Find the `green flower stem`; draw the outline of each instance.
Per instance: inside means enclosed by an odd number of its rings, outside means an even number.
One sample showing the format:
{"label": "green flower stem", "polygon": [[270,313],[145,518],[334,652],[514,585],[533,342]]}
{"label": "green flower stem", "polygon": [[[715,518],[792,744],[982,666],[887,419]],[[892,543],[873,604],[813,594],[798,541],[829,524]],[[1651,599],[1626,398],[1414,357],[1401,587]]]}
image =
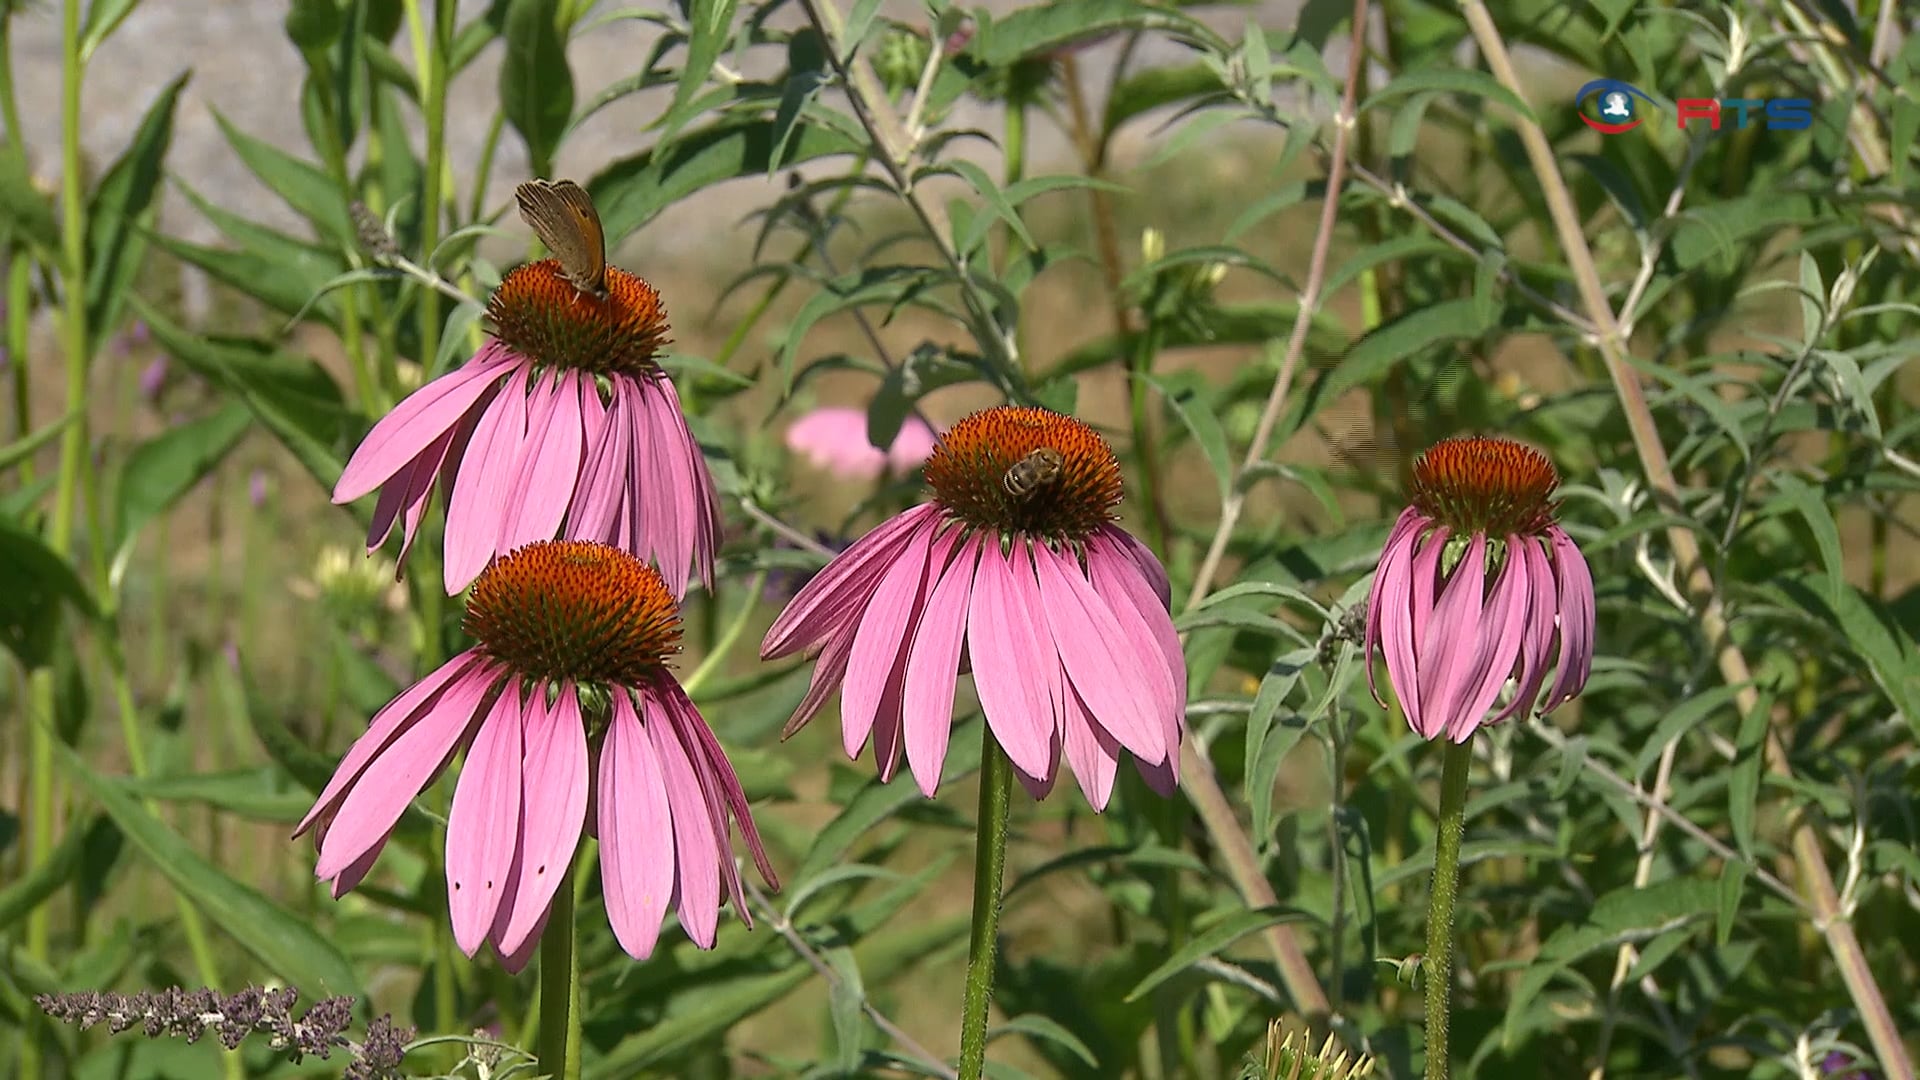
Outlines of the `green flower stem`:
{"label": "green flower stem", "polygon": [[987,725],[982,725],[983,740],[974,887],[968,966],[964,992],[961,1037],[960,1080],[980,1080],[984,1072],[989,1009],[994,981],[997,931],[1002,902],[1001,887],[1005,869],[1007,833],[1012,780],[1011,764]]}
{"label": "green flower stem", "polygon": [[[30,394],[31,380],[28,369],[31,321],[31,278],[34,262],[27,250],[16,245],[9,253],[7,291],[7,319],[6,338],[13,390],[12,410],[14,426],[12,438],[23,439],[31,433],[32,416]],[[35,475],[32,455],[26,455],[17,465],[23,487],[31,484]]]}
{"label": "green flower stem", "polygon": [[1160,345],[1163,330],[1149,317],[1148,326],[1135,338],[1135,349],[1131,362],[1130,397],[1130,420],[1133,448],[1139,465],[1144,501],[1147,511],[1145,518],[1150,546],[1163,560],[1169,557],[1170,530],[1161,488],[1161,474],[1150,421],[1148,380]]}
{"label": "green flower stem", "polygon": [[757,609],[769,575],[768,570],[762,569],[752,579],[734,616],[723,630],[719,638],[697,668],[682,684],[682,689],[691,697],[720,667],[741,638],[750,619]]}
{"label": "green flower stem", "polygon": [[570,865],[567,878],[556,892],[540,944],[540,1003],[536,1050],[539,1072],[559,1080],[578,1080],[581,1075],[581,1040],[580,973],[575,944],[575,906],[574,867]]}
{"label": "green flower stem", "polygon": [[1425,1080],[1445,1080],[1449,1076],[1448,1037],[1455,908],[1459,878],[1459,860],[1464,824],[1464,812],[1471,753],[1469,743],[1445,742],[1439,821],[1427,924],[1428,934],[1423,976],[1425,1004]]}

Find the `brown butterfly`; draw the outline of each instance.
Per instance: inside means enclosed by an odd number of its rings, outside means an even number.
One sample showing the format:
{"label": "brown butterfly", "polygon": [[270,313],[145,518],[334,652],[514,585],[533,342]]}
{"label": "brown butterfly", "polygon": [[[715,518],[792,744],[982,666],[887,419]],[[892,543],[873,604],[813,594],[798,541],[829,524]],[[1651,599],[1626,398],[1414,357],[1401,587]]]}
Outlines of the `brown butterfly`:
{"label": "brown butterfly", "polygon": [[580,291],[602,299],[606,296],[607,262],[604,229],[590,196],[581,186],[570,180],[551,181],[536,179],[517,186],[516,197],[521,216],[558,260],[565,277]]}

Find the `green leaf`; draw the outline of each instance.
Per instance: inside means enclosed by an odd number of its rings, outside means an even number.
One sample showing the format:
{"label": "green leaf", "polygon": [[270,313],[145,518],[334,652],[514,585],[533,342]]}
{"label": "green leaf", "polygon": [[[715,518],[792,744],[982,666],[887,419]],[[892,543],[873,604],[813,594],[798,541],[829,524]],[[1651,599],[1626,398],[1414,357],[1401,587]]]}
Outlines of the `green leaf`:
{"label": "green leaf", "polygon": [[728,118],[678,138],[663,150],[657,146],[611,164],[587,183],[605,227],[609,249],[679,200],[725,180],[748,176],[766,176],[769,172],[825,156],[859,153],[862,147],[834,129],[800,121],[781,152],[775,156],[775,126],[771,119]]}
{"label": "green leaf", "polygon": [[126,779],[120,785],[139,798],[204,805],[247,820],[285,825],[298,822],[313,804],[313,793],[290,785],[286,772],[275,766],[261,766],[218,772]]}
{"label": "green leaf", "polygon": [[[338,270],[319,272],[310,265],[251,250],[232,251],[190,243],[163,233],[151,235],[151,241],[173,256],[206,272],[213,280],[238,290],[288,317],[307,308],[315,295]],[[312,309],[327,326],[338,326],[338,316],[331,301],[323,300],[312,305]]]}
{"label": "green leaf", "polygon": [[[1016,207],[979,165],[962,159],[955,159],[936,171],[949,172],[961,178],[979,194],[996,216],[1005,222],[1028,250],[1037,250],[1037,244],[1021,218]],[[967,249],[960,235],[951,238],[962,251]]]}
{"label": "green leaf", "polygon": [[10,444],[0,448],[0,473],[12,469],[55,440],[82,413],[75,411],[49,423]]}
{"label": "green leaf", "polygon": [[1717,888],[1716,924],[1715,932],[1717,946],[1724,948],[1730,940],[1750,869],[1747,865],[1730,860],[1723,865]]}
{"label": "green leaf", "polygon": [[0,517],[0,641],[29,671],[47,665],[53,657],[59,622],[60,606],[63,602],[90,619],[98,618],[99,609],[84,583],[68,563],[48,547],[40,536]]}
{"label": "green leaf", "polygon": [[1703,205],[1683,211],[1681,224],[1673,236],[1670,248],[1682,270],[1691,270],[1713,256],[1739,257],[1738,245],[1750,239],[1811,223],[1816,217],[1814,200],[1804,195],[1770,192]]}
{"label": "green leaf", "polygon": [[693,114],[695,98],[711,76],[714,66],[731,37],[732,23],[738,0],[690,0],[687,6],[689,25],[687,51],[673,97],[665,116],[661,121],[660,143],[668,143]]}
{"label": "green leaf", "polygon": [[1915,732],[1920,733],[1920,659],[1910,630],[1886,608],[1851,586],[1844,587],[1835,602],[1813,589],[1807,575],[1793,575],[1777,580],[1777,585],[1788,597],[1826,624],[1837,625],[1854,652],[1867,664],[1876,682]]}
{"label": "green leaf", "polygon": [[1310,412],[1338,400],[1345,392],[1381,378],[1398,365],[1437,346],[1478,337],[1490,327],[1482,321],[1479,306],[1471,299],[1454,299],[1422,307],[1381,326],[1361,338],[1328,374],[1314,384]]}
{"label": "green leaf", "polygon": [[[823,872],[843,856],[861,835],[905,806],[922,798],[912,784],[883,784],[876,780],[860,790],[828,825],[820,831],[795,874],[795,879],[804,880]],[[951,783],[979,768],[979,745],[977,724],[983,722],[976,718],[963,725],[956,725],[943,772],[943,782]]]}
{"label": "green leaf", "polygon": [[1177,10],[1134,0],[1076,0],[1072,3],[1035,4],[1020,8],[1003,19],[983,23],[968,50],[990,67],[1004,68],[1017,61],[1110,31],[1130,29],[1163,31],[1227,51],[1226,43],[1199,21]]}
{"label": "green leaf", "polygon": [[1623,943],[1643,941],[1701,917],[1717,913],[1719,906],[1718,885],[1694,879],[1674,879],[1637,887],[1628,883],[1599,898],[1584,924],[1564,926],[1555,931],[1542,946],[1538,957],[1527,967],[1508,1001],[1503,1040],[1510,1047],[1514,1044],[1520,1020],[1535,997],[1564,969],[1579,958]]}
{"label": "green leaf", "polygon": [[113,831],[114,827],[110,820],[97,816],[83,826],[68,826],[60,842],[42,861],[0,889],[0,934],[4,932],[68,883],[81,870],[84,853],[100,840],[100,834]]}
{"label": "green leaf", "polygon": [[274,434],[327,490],[331,491],[343,468],[342,448],[358,435],[358,419],[346,406],[338,386],[329,374],[313,360],[282,352],[262,343],[239,339],[219,340],[193,335],[135,296],[132,302],[160,345],[188,367],[242,400],[264,427]]}
{"label": "green leaf", "polygon": [[[128,148],[101,179],[94,192],[88,212],[89,243],[86,306],[89,332],[96,341],[108,334],[117,323],[125,295],[143,265],[148,232],[157,213],[156,198],[160,189],[163,160],[169,148],[178,96],[190,76],[183,74],[164,87],[149,107]],[[97,2],[89,11],[89,17],[102,6]]]}
{"label": "green leaf", "polygon": [[855,1071],[860,1060],[863,1040],[867,1029],[863,1007],[865,992],[861,974],[851,949],[841,946],[825,950],[821,956],[836,977],[830,985],[829,1009],[831,1022],[835,1033],[835,1063],[849,1076]]}
{"label": "green leaf", "polygon": [[228,934],[276,976],[313,998],[344,995],[359,996],[361,991],[354,972],[342,954],[305,919],[294,916],[251,887],[231,878],[201,857],[192,844],[151,814],[120,784],[95,774],[77,754],[57,739],[52,742],[60,766],[91,794],[124,834],[168,881],[207,915],[211,924]]}
{"label": "green leaf", "polygon": [[1773,691],[1767,690],[1759,694],[1755,706],[1742,717],[1735,744],[1736,756],[1728,782],[1729,818],[1737,849],[1750,861],[1754,859],[1754,819],[1766,752],[1764,744],[1774,700]]}
{"label": "green leaf", "polygon": [[91,59],[97,49],[129,15],[140,0],[93,0],[88,6],[80,37],[80,62],[84,64]]}
{"label": "green leaf", "polygon": [[[809,965],[796,961],[783,970],[768,974],[755,974],[695,986],[667,997],[662,1017],[648,1029],[626,1039],[584,1069],[587,1080],[627,1080],[662,1062],[670,1061],[715,1038],[746,1017],[757,1014],[807,982],[815,973]],[[916,920],[901,929],[875,935],[853,947],[854,957],[867,978],[878,983],[965,936],[968,922],[963,915],[937,920]]]}
{"label": "green leaf", "polygon": [[246,406],[232,402],[208,417],[173,427],[138,446],[130,455],[118,478],[117,549],[132,541],[143,524],[167,510],[212,471],[238,443],[252,424],[252,416]]}
{"label": "green leaf", "polygon": [[313,224],[319,237],[328,244],[352,247],[356,244],[356,233],[350,219],[345,198],[331,177],[320,167],[283,151],[238,129],[216,110],[214,115],[226,139],[250,171],[294,209]]}
{"label": "green leaf", "polygon": [[1280,923],[1304,920],[1308,916],[1299,910],[1276,905],[1249,910],[1236,911],[1191,937],[1182,947],[1133,987],[1123,999],[1128,1002],[1136,1001],[1164,982],[1202,960],[1212,956],[1247,935]]}
{"label": "green leaf", "polygon": [[1535,115],[1526,102],[1503,86],[1490,75],[1476,70],[1456,67],[1425,68],[1403,73],[1369,96],[1358,108],[1361,113],[1405,96],[1433,92],[1456,93],[1493,100],[1505,105],[1527,121],[1536,121]]}
{"label": "green leaf", "polygon": [[1052,1042],[1078,1057],[1090,1067],[1097,1068],[1099,1063],[1091,1049],[1081,1040],[1059,1023],[1041,1014],[1031,1013],[1015,1017],[989,1030],[987,1037],[989,1042],[1004,1035],[1019,1033],[1034,1039]]}
{"label": "green leaf", "polygon": [[1204,454],[1215,477],[1220,498],[1224,504],[1231,489],[1233,466],[1225,434],[1220,425],[1216,408],[1201,399],[1201,391],[1206,382],[1195,373],[1183,378],[1158,377],[1142,372],[1139,376],[1161,394],[1192,435]]}
{"label": "green leaf", "polygon": [[20,147],[10,141],[0,147],[0,224],[18,233],[31,243],[51,253],[59,247],[59,229],[54,213],[52,199],[36,188],[28,162]]}
{"label": "green leaf", "polygon": [[[505,117],[526,142],[534,175],[550,178],[555,153],[574,106],[574,81],[558,22],[559,0],[507,0],[503,34],[506,50],[499,77],[501,107]],[[615,238],[609,235],[609,248]]]}
{"label": "green leaf", "polygon": [[1153,110],[1210,94],[1222,93],[1226,89],[1215,69],[1202,61],[1184,65],[1151,67],[1130,74],[1116,85],[1108,97],[1103,123],[1102,138],[1110,140],[1118,129],[1132,119]]}
{"label": "green leaf", "polygon": [[917,267],[871,266],[857,273],[843,276],[826,283],[795,314],[785,332],[785,339],[776,360],[783,374],[782,395],[791,393],[794,383],[794,362],[808,332],[821,320],[839,312],[863,306],[883,303],[894,306],[923,291],[929,286],[933,272]]}
{"label": "green leaf", "polygon": [[899,366],[890,370],[869,406],[867,435],[872,446],[884,449],[892,445],[910,411],[922,397],[939,389],[968,382],[986,380],[986,374],[977,362],[955,358],[936,346],[924,345],[914,350]]}
{"label": "green leaf", "polygon": [[1772,474],[1772,484],[1781,496],[1807,523],[1827,572],[1828,600],[1837,607],[1846,588],[1844,573],[1845,568],[1839,532],[1828,501],[1822,492],[1798,476],[1782,471]]}

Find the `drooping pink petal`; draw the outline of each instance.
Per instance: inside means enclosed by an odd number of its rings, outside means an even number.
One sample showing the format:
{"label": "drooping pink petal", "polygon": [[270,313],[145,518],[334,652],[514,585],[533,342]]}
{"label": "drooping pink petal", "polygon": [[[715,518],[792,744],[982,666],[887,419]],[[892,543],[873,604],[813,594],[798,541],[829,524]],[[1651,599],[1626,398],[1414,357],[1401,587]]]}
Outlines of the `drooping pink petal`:
{"label": "drooping pink petal", "polygon": [[1378,691],[1372,659],[1376,644],[1382,644],[1383,651],[1396,650],[1401,654],[1398,660],[1389,660],[1389,675],[1396,687],[1410,686],[1402,673],[1412,670],[1412,637],[1407,619],[1411,602],[1411,556],[1412,547],[1425,520],[1418,511],[1410,507],[1401,513],[1388,535],[1369,595],[1362,649],[1369,689],[1378,705],[1385,709],[1387,703]]}
{"label": "drooping pink petal", "polygon": [[844,609],[865,610],[873,586],[923,522],[940,512],[936,504],[926,503],[900,513],[869,532],[836,557],[803,586],[770,627],[763,641],[760,655],[763,660],[777,659],[817,643],[828,629],[844,625]]}
{"label": "drooping pink petal", "polygon": [[[1183,647],[1168,610],[1145,575],[1102,534],[1096,533],[1087,544],[1087,566],[1095,591],[1110,602],[1131,639],[1142,627],[1156,644],[1174,693],[1173,703],[1161,720],[1169,751],[1167,760],[1177,777],[1179,755],[1176,749],[1182,742],[1188,696],[1188,679]],[[1127,609],[1132,611],[1131,622]]]}
{"label": "drooping pink petal", "polygon": [[418,461],[412,475],[409,479],[402,525],[403,539],[397,562],[403,565],[412,546],[419,534],[420,525],[431,499],[431,494],[435,480],[448,480],[440,485],[444,491],[451,479],[441,472],[446,460],[458,460],[456,442],[470,434],[471,424],[464,420],[460,426],[429,448]]}
{"label": "drooping pink petal", "polygon": [[1434,610],[1432,626],[1419,655],[1419,695],[1426,727],[1422,737],[1431,738],[1456,723],[1462,688],[1471,681],[1472,671],[1484,648],[1486,630],[1482,623],[1485,589],[1484,558],[1486,543],[1484,535],[1475,532],[1469,540],[1467,549],[1446,583]]}
{"label": "drooping pink petal", "polygon": [[432,707],[437,706],[437,696],[447,687],[468,678],[488,663],[476,652],[470,649],[457,655],[405,690],[375,714],[366,730],[349,749],[326,786],[291,835],[296,839],[336,808],[347,790],[371,762]]}
{"label": "drooping pink petal", "polygon": [[1560,706],[1583,689],[1591,670],[1596,603],[1593,581],[1585,559],[1569,536],[1557,526],[1548,529],[1557,581],[1559,615],[1558,632],[1560,644],[1558,659],[1559,669],[1542,711],[1543,715]]}
{"label": "drooping pink petal", "polygon": [[369,553],[379,548],[389,535],[395,522],[405,513],[409,520],[409,527],[404,531],[402,559],[418,520],[416,509],[424,506],[454,437],[456,429],[450,429],[431,443],[418,457],[403,466],[382,488],[370,521],[366,548]]}
{"label": "drooping pink petal", "polygon": [[983,541],[978,535],[963,541],[957,557],[944,568],[931,592],[909,651],[902,694],[905,751],[911,772],[923,794],[931,798],[939,788],[951,731],[953,702],[958,676],[958,661],[965,630],[971,587]]}
{"label": "drooping pink petal", "polygon": [[[1390,680],[1411,729],[1430,739],[1444,721],[1428,717],[1422,698],[1420,669],[1417,663],[1427,625],[1432,615],[1433,582],[1437,577],[1440,558],[1448,533],[1446,526],[1437,526],[1424,542],[1415,541],[1404,573],[1406,606],[1399,609],[1390,606],[1382,615],[1383,648]],[[1393,587],[1401,572],[1396,568],[1391,578],[1383,565],[1382,577],[1376,579],[1376,587]]]}
{"label": "drooping pink petal", "polygon": [[510,974],[517,975],[526,967],[538,945],[551,912],[551,905],[547,905],[540,913],[531,931],[526,936],[517,949],[509,951],[501,950],[499,941],[494,941],[495,949],[500,953],[502,968]]}
{"label": "drooping pink petal", "polygon": [[616,391],[614,407],[605,411],[598,437],[589,447],[565,535],[571,539],[610,543],[617,537],[616,526],[629,496],[628,468],[634,423],[630,411],[619,407],[620,399]]}
{"label": "drooping pink petal", "polygon": [[410,801],[432,781],[475,720],[481,700],[494,683],[490,670],[477,665],[464,677],[451,683],[409,726],[378,753],[353,784],[334,813],[314,872],[318,879],[333,878],[375,844],[391,829]]}
{"label": "drooping pink petal", "polygon": [[1179,756],[1177,751],[1169,755],[1169,762],[1154,764],[1143,763],[1137,759],[1133,759],[1137,771],[1151,791],[1164,797],[1170,797],[1176,792],[1178,777],[1176,762]]}
{"label": "drooping pink petal", "polygon": [[670,379],[661,378],[656,385],[654,406],[664,427],[675,432],[677,446],[684,456],[688,480],[687,491],[693,502],[688,518],[694,525],[692,548],[695,566],[704,587],[711,591],[713,584],[713,560],[721,529],[721,517],[717,491],[701,449],[688,424],[676,389]]}
{"label": "drooping pink petal", "polygon": [[551,707],[544,702],[544,691],[536,684],[525,707],[526,738],[519,865],[520,870],[511,918],[498,936],[498,945],[509,953],[519,949],[549,906],[556,890],[566,884],[585,818],[588,787],[587,749],[576,689],[569,682]]}
{"label": "drooping pink petal", "polygon": [[1065,760],[1095,813],[1103,811],[1108,804],[1116,776],[1121,747],[1094,718],[1082,696],[1070,686],[1063,719],[1062,738]]}
{"label": "drooping pink petal", "polygon": [[1016,763],[1012,767],[1013,776],[1036,802],[1043,800],[1051,793],[1058,776],[1061,753],[1060,737],[1057,730],[1048,733],[1046,765],[1041,775],[1032,775]]}
{"label": "drooping pink petal", "polygon": [[690,940],[703,949],[712,948],[717,930],[722,853],[715,849],[714,826],[708,814],[706,801],[687,752],[670,722],[649,722],[642,725],[651,737],[660,766],[673,823],[679,921]]}
{"label": "drooping pink petal", "polygon": [[391,836],[391,829],[360,858],[345,868],[331,880],[329,887],[329,894],[332,899],[338,900],[357,886],[371,870]]}
{"label": "drooping pink petal", "polygon": [[584,420],[580,412],[577,371],[557,376],[548,392],[536,395],[529,412],[529,439],[531,447],[510,495],[498,551],[509,552],[531,542],[552,539],[557,535],[581,471]]}
{"label": "drooping pink petal", "polygon": [[495,554],[514,473],[526,435],[526,396],[527,368],[517,369],[477,424],[467,452],[455,476],[445,530],[443,584],[450,596],[467,587]]}
{"label": "drooping pink petal", "polygon": [[847,671],[842,688],[843,746],[850,758],[857,757],[869,734],[896,668],[903,668],[924,589],[932,530],[920,529],[911,536],[903,553],[893,562],[876,587],[866,613],[855,632]]}
{"label": "drooping pink petal", "polygon": [[609,922],[624,951],[638,959],[646,959],[654,949],[674,887],[674,836],[665,783],[650,739],[626,692],[615,692],[610,724],[601,751],[597,793],[603,888]]}
{"label": "drooping pink petal", "polygon": [[335,486],[332,501],[338,505],[353,501],[385,483],[444,433],[456,427],[469,408],[489,389],[494,379],[510,366],[526,362],[497,342],[491,342],[466,365],[416,390],[373,426],[350,459]]}
{"label": "drooping pink petal", "polygon": [[516,857],[520,829],[523,743],[519,682],[514,679],[503,689],[476,733],[457,782],[448,818],[445,868],[449,894],[449,909],[456,943],[465,954],[472,957],[488,935]]}
{"label": "drooping pink petal", "polygon": [[1010,760],[1031,779],[1050,778],[1051,742],[1056,726],[1046,678],[1033,659],[1045,649],[1052,660],[1051,643],[1043,643],[1042,613],[1027,610],[1012,582],[1016,573],[1033,574],[1023,543],[1017,544],[1012,555],[1025,565],[1015,568],[996,542],[985,543],[976,570],[968,613],[968,643],[974,666],[974,682],[990,729]]}
{"label": "drooping pink petal", "polygon": [[1137,757],[1149,762],[1165,761],[1168,751],[1162,719],[1173,707],[1172,681],[1160,664],[1156,647],[1151,641],[1129,640],[1110,606],[1096,594],[1072,557],[1058,555],[1039,543],[1033,549],[1047,631],[1072,685],[1099,725]]}
{"label": "drooping pink petal", "polygon": [[1463,743],[1483,722],[1511,673],[1522,646],[1529,610],[1528,575],[1520,537],[1506,537],[1507,557],[1488,599],[1482,619],[1475,664],[1459,693],[1459,700],[1445,708],[1453,718],[1446,731],[1447,738]]}
{"label": "drooping pink petal", "polygon": [[1511,701],[1487,722],[1496,723],[1516,714],[1524,716],[1532,710],[1548,671],[1547,659],[1554,639],[1556,595],[1554,574],[1541,541],[1534,537],[1521,537],[1516,548],[1510,547],[1510,559],[1523,558],[1527,577],[1528,605],[1519,664],[1516,670],[1516,691]]}
{"label": "drooping pink petal", "polygon": [[844,679],[853,639],[851,635],[839,635],[828,640],[818,656],[807,692],[793,714],[782,728],[781,740],[789,738],[808,723],[840,687]]}
{"label": "drooping pink petal", "polygon": [[[710,772],[741,830],[760,875],[774,890],[779,888],[779,879],[766,854],[764,846],[753,821],[744,791],[720,744],[699,713],[697,708],[678,683],[668,680],[659,689],[660,696],[679,713],[684,730],[697,741],[696,752],[702,756],[701,766]],[[750,912],[742,908],[742,918],[751,926]]]}
{"label": "drooping pink petal", "polygon": [[635,448],[636,455],[645,455],[635,472],[651,493],[637,512],[644,546],[638,550],[651,553],[674,597],[684,597],[691,561],[694,506],[690,476],[678,433],[659,407],[659,392],[650,384],[627,379],[622,383],[627,404],[642,419],[636,431],[641,437]]}
{"label": "drooping pink petal", "polygon": [[1163,608],[1171,609],[1171,591],[1170,580],[1164,567],[1148,547],[1123,529],[1113,528],[1106,534],[1134,560],[1159,598]]}
{"label": "drooping pink petal", "polygon": [[737,868],[731,854],[728,807],[720,772],[732,773],[722,757],[718,762],[723,768],[718,770],[702,736],[706,731],[704,722],[685,697],[663,692],[657,696],[663,707],[661,712],[673,726],[680,745],[687,750],[689,763],[701,794],[711,828],[711,841],[724,890],[747,925],[752,922]]}

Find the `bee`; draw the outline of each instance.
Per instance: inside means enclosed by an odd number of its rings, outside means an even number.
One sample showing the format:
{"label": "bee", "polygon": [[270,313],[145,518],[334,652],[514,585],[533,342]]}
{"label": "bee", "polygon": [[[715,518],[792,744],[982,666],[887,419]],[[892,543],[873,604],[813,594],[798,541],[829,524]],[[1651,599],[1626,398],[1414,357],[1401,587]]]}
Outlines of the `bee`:
{"label": "bee", "polygon": [[572,180],[549,181],[537,179],[520,185],[516,190],[516,199],[522,217],[559,262],[563,273],[578,291],[600,298],[606,297],[607,265],[605,239],[601,221],[588,193]]}
{"label": "bee", "polygon": [[1008,469],[1003,478],[1003,486],[1007,493],[1017,498],[1024,498],[1039,487],[1057,481],[1064,471],[1064,457],[1059,451],[1049,447],[1041,447],[1023,458]]}

